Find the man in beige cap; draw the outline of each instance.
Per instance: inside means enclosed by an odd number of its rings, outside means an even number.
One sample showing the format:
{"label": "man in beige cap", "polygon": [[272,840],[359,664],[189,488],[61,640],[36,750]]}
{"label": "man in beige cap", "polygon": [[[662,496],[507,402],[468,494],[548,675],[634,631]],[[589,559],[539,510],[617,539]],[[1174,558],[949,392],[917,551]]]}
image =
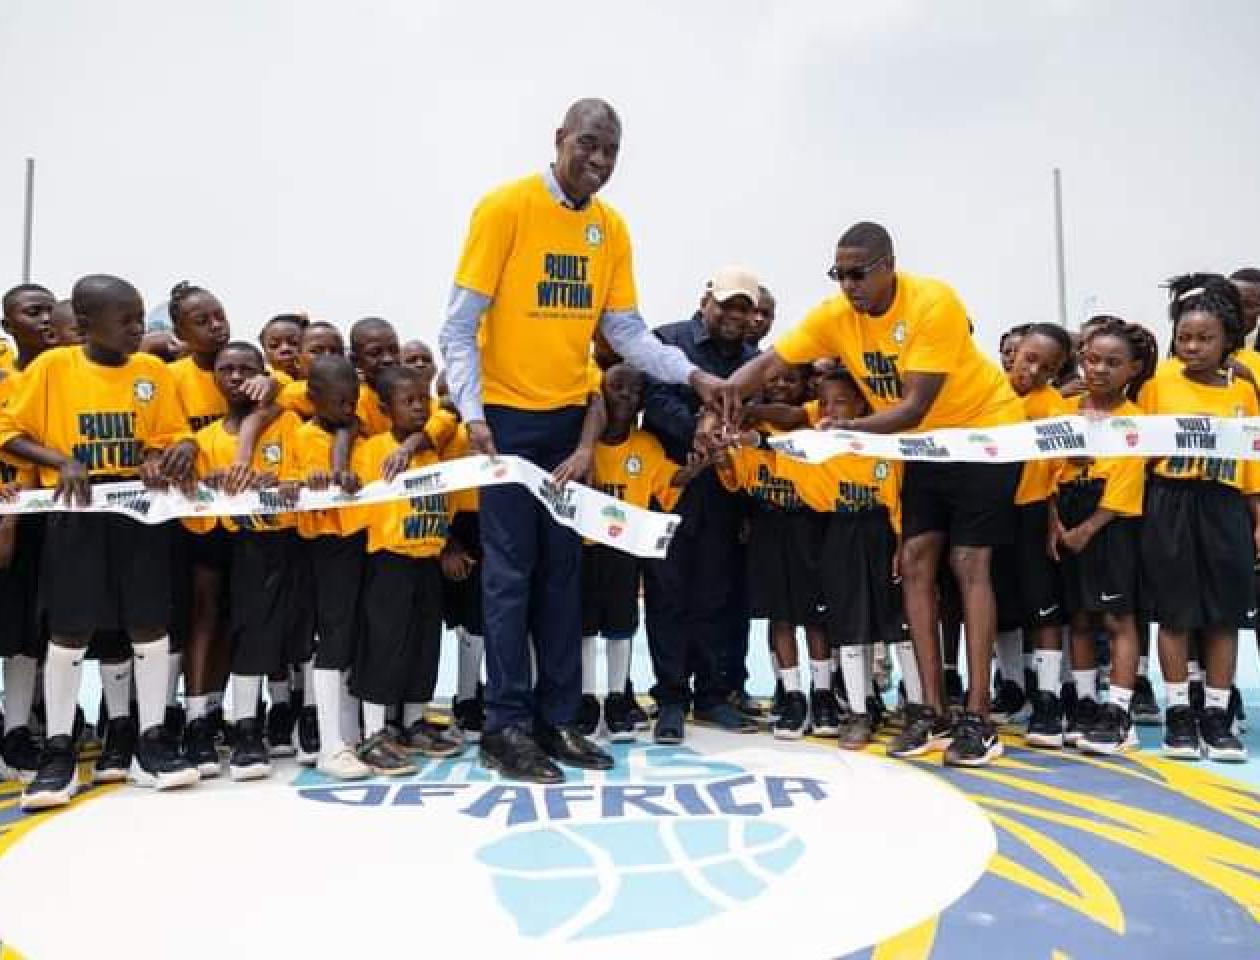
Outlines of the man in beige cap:
{"label": "man in beige cap", "polygon": [[[645,564],[646,624],[656,680],[652,693],[660,708],[653,737],[660,743],[680,743],[683,738],[685,709],[693,705],[696,718],[736,731],[753,732],[757,724],[741,711],[748,641],[744,548],[739,544],[739,528],[743,513],[740,499],[724,490],[711,471],[689,484],[675,511],[683,519],[665,559]],[[757,276],[743,267],[729,266],[717,270],[707,284],[698,310],[690,319],[658,328],[655,333],[666,344],[678,347],[698,369],[724,379],[757,353],[745,340],[758,303],[760,286]],[[691,387],[650,380],[646,391],[644,427],[658,437],[670,458],[682,464],[693,447],[701,399]]]}

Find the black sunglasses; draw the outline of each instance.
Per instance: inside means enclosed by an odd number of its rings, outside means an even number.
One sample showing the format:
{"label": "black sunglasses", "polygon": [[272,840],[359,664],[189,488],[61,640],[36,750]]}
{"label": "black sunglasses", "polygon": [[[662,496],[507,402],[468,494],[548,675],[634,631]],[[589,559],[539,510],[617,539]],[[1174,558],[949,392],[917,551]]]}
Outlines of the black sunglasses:
{"label": "black sunglasses", "polygon": [[836,265],[829,268],[826,275],[833,281],[839,283],[847,279],[855,283],[861,283],[882,263],[886,260],[886,256],[881,256],[863,266],[843,269]]}

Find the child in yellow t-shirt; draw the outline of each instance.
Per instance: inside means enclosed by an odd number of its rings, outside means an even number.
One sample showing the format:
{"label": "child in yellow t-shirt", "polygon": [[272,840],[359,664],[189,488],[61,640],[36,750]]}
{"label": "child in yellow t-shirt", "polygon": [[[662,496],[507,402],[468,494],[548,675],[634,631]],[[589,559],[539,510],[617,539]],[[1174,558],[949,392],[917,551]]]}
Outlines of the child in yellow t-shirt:
{"label": "child in yellow t-shirt", "polygon": [[[263,723],[257,712],[264,678],[287,667],[294,619],[294,574],[297,547],[293,514],[278,513],[220,518],[218,522],[232,534],[229,582],[229,629],[232,650],[231,681],[235,730],[228,771],[233,780],[256,779],[270,774],[269,751],[264,739]],[[225,488],[236,457],[241,422],[256,407],[245,386],[264,371],[264,357],[253,344],[238,342],[225,345],[215,358],[214,377],[229,410],[224,418],[201,429],[196,435],[199,474],[210,487]],[[301,420],[291,413],[284,413],[264,430],[255,447],[249,466],[248,486],[262,491],[279,506],[296,499],[299,479],[296,434]]]}
{"label": "child in yellow t-shirt", "polygon": [[[448,757],[460,751],[460,744],[426,719],[423,713],[434,692],[440,651],[442,616],[441,578],[443,561],[448,563],[458,549],[448,543],[451,507],[447,494],[421,491],[411,498],[354,509],[345,529],[367,529],[368,549],[361,605],[361,629],[351,688],[363,705],[365,739],[358,749],[359,759],[378,774],[399,775],[414,771],[407,748],[429,757]],[[394,366],[377,379],[380,400],[391,421],[391,430],[366,439],[355,449],[352,464],[355,474],[367,482],[382,479],[385,463],[401,444],[425,427],[430,411],[430,380],[412,368]],[[403,745],[393,740],[385,725],[387,706],[403,703]],[[427,450],[412,457],[407,465],[410,470],[439,463],[438,454]]]}
{"label": "child in yellow t-shirt", "polygon": [[283,387],[301,376],[301,356],[303,335],[309,324],[309,317],[299,313],[285,313],[276,315],[269,319],[260,332],[258,340],[264,352],[269,374]]}
{"label": "child in yellow t-shirt", "polygon": [[[137,352],[143,335],[144,304],[134,286],[119,278],[95,274],[77,281],[72,295],[76,314],[86,320],[85,346],[46,351],[24,371],[19,386],[0,416],[0,450],[38,466],[40,484],[55,487],[57,496],[72,505],[91,502],[94,481],[143,479],[150,486],[189,480],[194,452],[170,374],[160,360]],[[161,789],[195,783],[199,776],[162,732],[170,658],[166,632],[171,612],[170,526],[139,523],[115,514],[51,513],[45,529],[41,595],[51,636],[45,665],[46,741],[37,773],[23,794],[22,809],[43,809],[68,804],[76,789],[76,753],[72,731],[84,653],[94,630],[127,630],[132,641],[140,733],[128,774],[132,782]]]}

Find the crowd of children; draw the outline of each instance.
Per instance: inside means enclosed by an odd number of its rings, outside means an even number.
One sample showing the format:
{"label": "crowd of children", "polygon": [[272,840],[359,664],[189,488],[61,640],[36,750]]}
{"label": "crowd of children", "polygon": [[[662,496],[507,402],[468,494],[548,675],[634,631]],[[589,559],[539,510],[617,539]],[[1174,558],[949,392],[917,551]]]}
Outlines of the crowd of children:
{"label": "crowd of children", "polygon": [[[103,693],[93,778],[167,789],[223,774],[242,781],[269,775],[272,757],[291,756],[338,780],[413,773],[415,756],[452,757],[480,730],[481,604],[476,490],[334,509],[144,525],[110,514],[65,512],[0,520],[0,645],[4,684],[4,768],[24,784],[24,810],[64,806],[76,793],[85,719],[78,700],[84,659],[99,660]],[[174,336],[146,336],[142,296],[119,277],[84,276],[66,302],[29,283],[3,296],[3,326],[13,343],[0,353],[0,479],[6,488],[46,486],[70,503],[88,503],[94,483],[128,479],[187,489],[194,480],[230,492],[264,487],[288,505],[301,487],[354,491],[363,484],[468,453],[469,443],[426,344],[401,342],[387,320],[365,317],[346,330],[290,312],[269,319],[255,344],[234,339],[223,306],[209,290],[180,282],[168,297]],[[991,564],[1000,608],[996,715],[1026,722],[1027,744],[1110,754],[1136,748],[1135,724],[1161,721],[1146,670],[1150,625],[1155,623],[1167,699],[1164,752],[1171,757],[1243,760],[1241,701],[1234,686],[1240,629],[1255,626],[1255,562],[1260,549],[1260,463],[1208,457],[1074,458],[1026,463],[1017,493],[1017,538]],[[639,426],[645,377],[604,350],[593,351],[586,448],[562,467],[558,483],[577,478],[633,505],[670,510],[687,484],[706,469],[747,498],[748,603],[752,618],[765,620],[778,689],[768,716],[775,737],[834,736],[848,750],[866,747],[890,721],[875,674],[885,649],[896,649],[907,711],[922,700],[922,684],[905,631],[898,573],[902,463],[854,454],[813,466],[772,451],[765,440],[785,424],[842,422],[863,415],[867,401],[850,374],[829,362],[793,367],[768,382],[739,429],[703,412],[688,462],[671,462],[658,439]],[[1171,355],[1161,363],[1150,331],[1115,317],[1094,317],[1076,337],[1048,323],[1014,328],[999,344],[1004,368],[1029,420],[1071,413],[1094,417],[1173,413],[1240,417],[1260,414],[1260,355],[1244,345],[1260,311],[1260,272],[1193,274],[1170,283]],[[605,546],[587,544],[582,564],[582,732],[632,740],[648,720],[629,683],[643,562]],[[458,677],[449,727],[431,719],[444,624],[458,637]],[[959,696],[956,629],[944,652],[951,699]],[[606,644],[606,696],[598,698],[598,637]],[[809,692],[803,686],[797,631],[804,632]],[[942,583],[941,617],[949,640],[949,583]]]}

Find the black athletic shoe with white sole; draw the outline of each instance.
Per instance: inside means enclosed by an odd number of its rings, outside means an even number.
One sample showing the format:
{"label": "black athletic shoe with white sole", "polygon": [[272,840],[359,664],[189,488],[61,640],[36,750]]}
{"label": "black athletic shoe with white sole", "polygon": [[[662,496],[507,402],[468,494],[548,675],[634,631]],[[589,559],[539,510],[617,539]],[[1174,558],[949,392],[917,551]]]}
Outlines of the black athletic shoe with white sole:
{"label": "black athletic shoe with white sole", "polygon": [[35,778],[40,759],[40,750],[29,727],[24,726],[5,731],[0,750],[4,764],[10,776],[23,784],[29,784]]}
{"label": "black athletic shoe with white sole", "polygon": [[293,736],[296,720],[296,716],[290,704],[286,702],[272,704],[268,710],[266,738],[270,757],[292,757],[296,752],[293,742]]}
{"label": "black athletic shoe with white sole", "polygon": [[1204,709],[1200,724],[1200,730],[1205,754],[1209,760],[1220,762],[1242,763],[1246,761],[1248,756],[1246,748],[1232,730],[1232,719],[1228,711],[1215,707]]}
{"label": "black athletic shoe with white sole", "polygon": [[315,705],[305,705],[299,711],[293,742],[296,752],[298,763],[303,766],[313,766],[317,763],[320,746],[317,712]]}
{"label": "black athletic shoe with white sole", "polygon": [[1148,677],[1139,675],[1134,688],[1130,707],[1130,711],[1134,724],[1138,726],[1159,726],[1162,722],[1162,714],[1157,704],[1153,688]]}
{"label": "black athletic shoe with white sole", "polygon": [[904,727],[890,740],[887,747],[887,756],[901,758],[917,757],[934,750],[942,750],[950,745],[953,733],[949,720],[936,712],[933,708],[919,704],[907,704]]}
{"label": "black athletic shoe with white sole", "polygon": [[47,740],[40,755],[35,776],[25,789],[20,800],[20,806],[23,811],[39,811],[64,806],[70,803],[77,790],[77,757],[72,736],[60,735]]}
{"label": "black athletic shoe with white sole", "polygon": [[262,723],[256,718],[252,717],[239,721],[236,725],[234,740],[228,763],[230,778],[235,781],[245,781],[266,778],[271,772],[268,747],[263,736]]}
{"label": "black athletic shoe with white sole", "polygon": [[1192,706],[1183,705],[1168,708],[1165,715],[1165,734],[1162,747],[1163,755],[1172,759],[1199,760],[1202,756],[1198,717]]}
{"label": "black athletic shoe with white sole", "polygon": [[1064,743],[1069,746],[1076,747],[1085,731],[1090,728],[1096,723],[1100,707],[1097,701],[1090,697],[1077,699],[1075,709],[1070,716],[1064,736]]}
{"label": "black athletic shoe with white sole", "polygon": [[996,724],[973,713],[964,713],[954,723],[951,743],[944,756],[945,765],[971,767],[986,766],[1003,755],[1003,746],[998,736]]}
{"label": "black athletic shoe with white sole", "polygon": [[828,688],[814,688],[810,695],[810,721],[813,733],[818,736],[829,737],[835,737],[839,734],[840,722],[840,710],[836,695]]}
{"label": "black athletic shoe with white sole", "polygon": [[800,691],[785,691],[778,716],[773,725],[773,734],[776,739],[789,740],[801,739],[807,731],[809,726],[809,705],[804,693]]}
{"label": "black athletic shoe with white sole", "polygon": [[217,747],[217,732],[214,720],[211,716],[202,716],[189,721],[185,729],[184,746],[185,757],[202,779],[216,778],[221,775],[222,767]]}
{"label": "black athletic shoe with white sole", "polygon": [[1026,745],[1042,748],[1063,748],[1064,741],[1063,708],[1058,696],[1051,692],[1036,690],[1031,697],[1032,711],[1024,738]]}
{"label": "black athletic shoe with white sole", "polygon": [[453,723],[464,739],[471,743],[479,742],[484,728],[484,707],[482,702],[478,697],[461,700],[453,700],[452,709]]}
{"label": "black athletic shoe with white sole", "polygon": [[1096,755],[1113,756],[1139,749],[1139,742],[1130,712],[1111,702],[1101,707],[1092,726],[1084,731],[1077,745],[1082,752]]}
{"label": "black athletic shoe with white sole", "polygon": [[1235,685],[1231,687],[1227,710],[1231,723],[1231,731],[1236,736],[1240,736],[1247,731],[1246,715],[1242,698],[1239,688]]}
{"label": "black athletic shoe with white sole", "polygon": [[606,696],[603,705],[604,720],[610,742],[634,742],[637,737],[636,727],[632,717],[632,702],[626,694],[611,692]]}
{"label": "black athletic shoe with white sole", "polygon": [[127,779],[136,748],[138,734],[135,720],[128,715],[111,719],[107,722],[102,750],[93,768],[93,783],[105,783],[122,782]]}
{"label": "black athletic shoe with white sole", "polygon": [[1000,723],[1017,723],[1023,720],[1027,713],[1028,700],[1023,689],[1019,687],[1017,683],[1004,679],[1001,684],[992,704],[991,716],[994,721]]}
{"label": "black athletic shoe with white sole", "polygon": [[636,731],[645,732],[651,729],[651,719],[648,713],[639,703],[632,682],[628,679],[626,685],[625,693],[631,705],[630,710],[630,718],[635,727]]}
{"label": "black athletic shoe with white sole", "polygon": [[190,764],[181,750],[168,739],[162,725],[158,724],[143,732],[139,738],[128,775],[128,781],[138,786],[162,790],[195,785],[200,779],[197,769]]}

